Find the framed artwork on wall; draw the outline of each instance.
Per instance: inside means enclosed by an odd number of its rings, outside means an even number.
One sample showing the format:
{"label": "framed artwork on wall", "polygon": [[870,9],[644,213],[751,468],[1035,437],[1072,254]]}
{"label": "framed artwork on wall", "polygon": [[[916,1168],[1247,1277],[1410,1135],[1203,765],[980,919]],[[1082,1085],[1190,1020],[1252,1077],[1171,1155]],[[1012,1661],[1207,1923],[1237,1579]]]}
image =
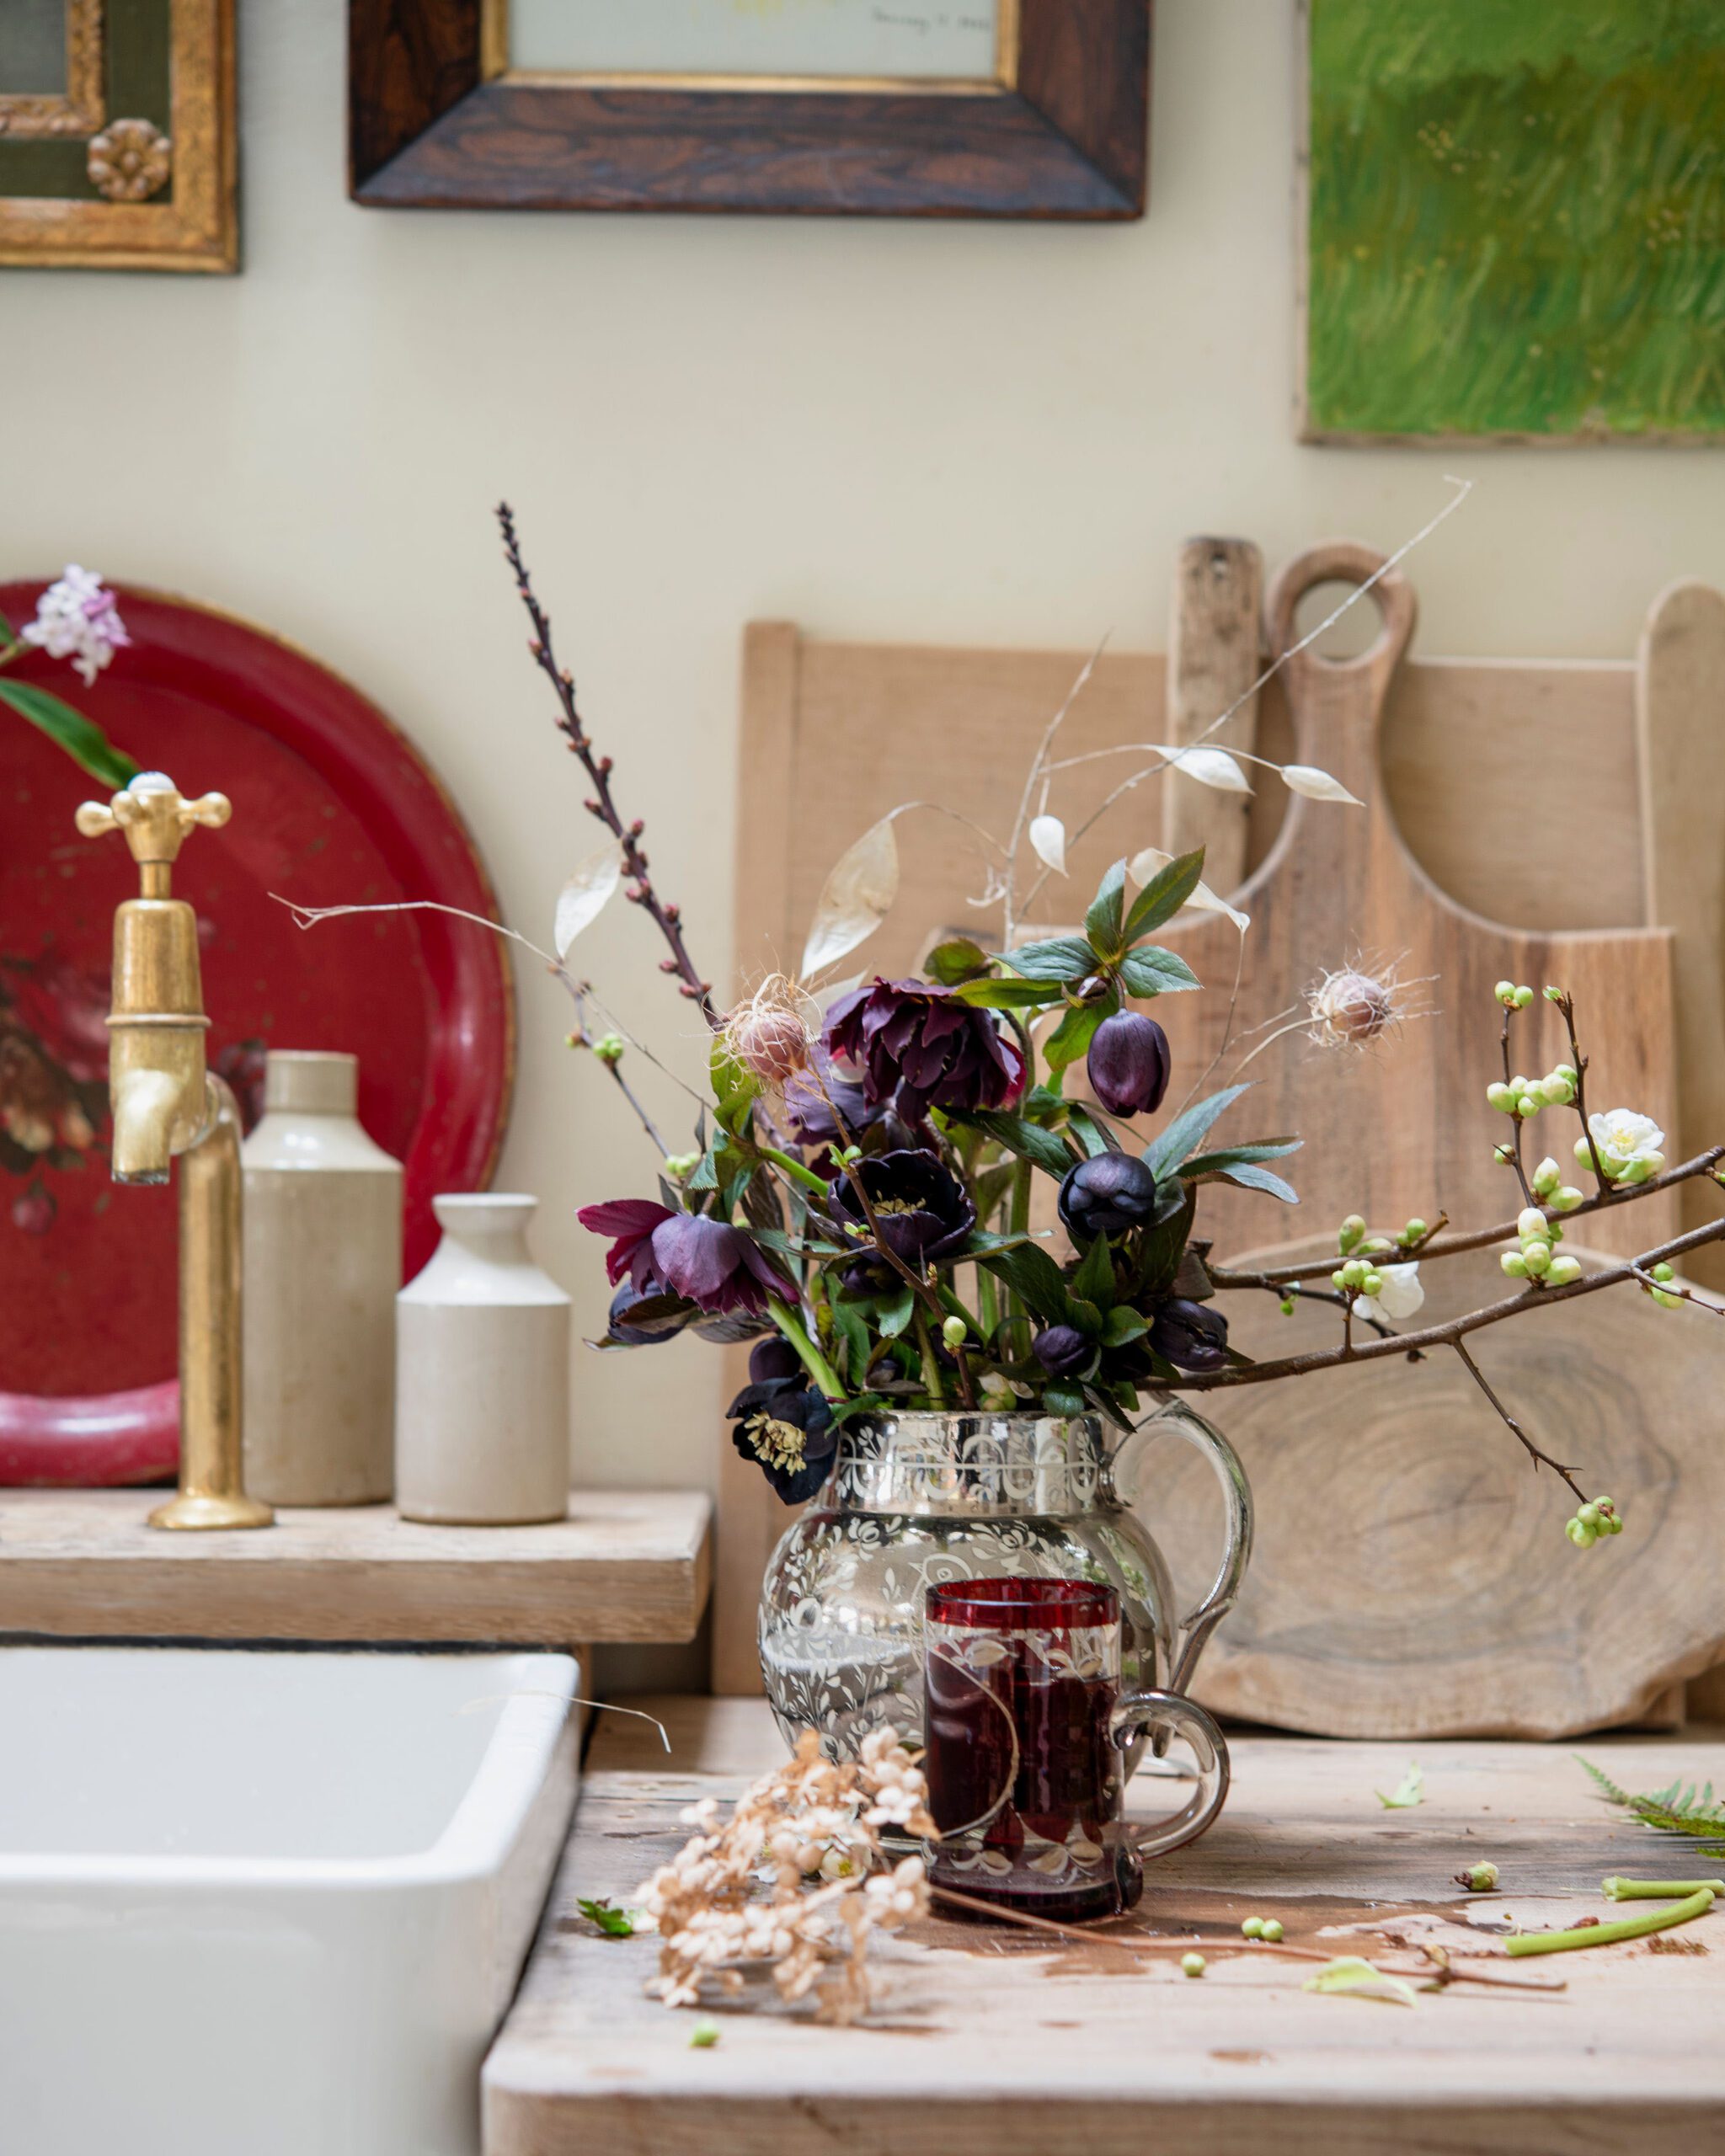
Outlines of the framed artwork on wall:
{"label": "framed artwork on wall", "polygon": [[0,265],[232,271],[238,268],[233,0],[0,0]]}
{"label": "framed artwork on wall", "polygon": [[1151,0],[350,0],[350,179],[353,198],[369,205],[900,215],[1097,220],[1137,218],[1145,210]]}
{"label": "framed artwork on wall", "polygon": [[1568,0],[1448,0],[1439,8],[1385,6],[1381,0],[1301,0],[1306,65],[1301,89],[1300,430],[1309,441],[1725,441],[1725,9],[1715,0],[1671,0],[1578,13]]}

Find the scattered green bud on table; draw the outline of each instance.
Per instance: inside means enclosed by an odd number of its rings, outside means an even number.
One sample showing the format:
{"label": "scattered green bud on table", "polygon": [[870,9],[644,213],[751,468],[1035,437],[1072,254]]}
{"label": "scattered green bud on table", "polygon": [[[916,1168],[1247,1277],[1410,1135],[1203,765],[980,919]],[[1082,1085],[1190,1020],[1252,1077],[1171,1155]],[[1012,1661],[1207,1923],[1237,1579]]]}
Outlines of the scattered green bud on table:
{"label": "scattered green bud on table", "polygon": [[1248,1939],[1258,1939],[1263,1935],[1263,1920],[1255,1915],[1243,1920],[1241,1928],[1243,1935]]}
{"label": "scattered green bud on table", "polygon": [[1263,1922],[1261,1935],[1266,1943],[1277,1944],[1282,1942],[1284,1934],[1283,1924],[1279,1919],[1271,1919]]}
{"label": "scattered green bud on table", "polygon": [[717,2045],[720,2033],[718,2024],[709,2019],[702,2019],[696,2023],[690,2037],[690,2047],[695,2048],[711,2048]]}
{"label": "scattered green bud on table", "polygon": [[1189,1978],[1203,1977],[1206,1965],[1204,1956],[1195,1952],[1189,1952],[1183,1956],[1180,1965],[1183,1974]]}
{"label": "scattered green bud on table", "polygon": [[1472,1865],[1466,1870],[1455,1876],[1456,1882],[1471,1892],[1489,1892],[1497,1886],[1499,1876],[1498,1868],[1491,1861],[1482,1861]]}

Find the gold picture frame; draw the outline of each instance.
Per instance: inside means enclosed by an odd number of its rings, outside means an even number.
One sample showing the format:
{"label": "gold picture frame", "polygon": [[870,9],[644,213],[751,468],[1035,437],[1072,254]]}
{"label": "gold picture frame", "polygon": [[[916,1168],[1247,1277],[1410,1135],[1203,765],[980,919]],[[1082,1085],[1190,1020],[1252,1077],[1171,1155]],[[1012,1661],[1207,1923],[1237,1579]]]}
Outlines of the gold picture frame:
{"label": "gold picture frame", "polygon": [[[68,63],[64,93],[0,93],[0,266],[175,270],[229,275],[238,269],[238,179],[234,0],[150,0],[157,40],[165,67],[165,103],[153,118],[125,109],[126,98],[115,94],[105,0],[65,0]],[[14,189],[8,178],[8,149],[82,147],[77,188]]]}

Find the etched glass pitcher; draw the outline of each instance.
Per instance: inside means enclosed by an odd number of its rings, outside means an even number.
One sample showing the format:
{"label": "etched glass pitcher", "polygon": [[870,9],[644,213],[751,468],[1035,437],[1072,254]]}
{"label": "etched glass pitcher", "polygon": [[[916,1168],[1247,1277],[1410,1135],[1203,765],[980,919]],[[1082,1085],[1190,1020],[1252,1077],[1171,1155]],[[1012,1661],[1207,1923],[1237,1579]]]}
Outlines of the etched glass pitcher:
{"label": "etched glass pitcher", "polygon": [[[850,1758],[870,1730],[890,1723],[908,1745],[921,1748],[923,1731],[923,1614],[927,1588],[961,1579],[1011,1576],[1094,1580],[1118,1591],[1122,1614],[1122,1681],[1130,1689],[1184,1692],[1208,1635],[1234,1603],[1250,1554],[1252,1507],[1244,1471],[1230,1444],[1179,1399],[1170,1399],[1113,1444],[1099,1416],[917,1412],[859,1417],[843,1428],[830,1479],[782,1539],[767,1566],[760,1614],[759,1646],[766,1694],[788,1744],[812,1726],[836,1758]],[[1226,1500],[1226,1549],[1212,1588],[1198,1607],[1177,1625],[1167,1571],[1156,1543],[1118,1480],[1157,1437],[1182,1438],[1210,1461]],[[1142,1737],[1129,1753],[1129,1772],[1142,1755]]]}

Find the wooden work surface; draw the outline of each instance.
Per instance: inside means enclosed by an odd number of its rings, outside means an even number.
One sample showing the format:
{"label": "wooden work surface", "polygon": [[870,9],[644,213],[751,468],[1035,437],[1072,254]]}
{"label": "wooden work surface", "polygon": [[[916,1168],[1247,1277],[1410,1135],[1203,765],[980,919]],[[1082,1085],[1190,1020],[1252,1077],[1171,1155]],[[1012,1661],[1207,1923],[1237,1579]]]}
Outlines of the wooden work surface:
{"label": "wooden work surface", "polygon": [[703,1494],[681,1491],[575,1492],[566,1521],[512,1528],[453,1528],[407,1523],[390,1506],[280,1509],[273,1528],[248,1532],[172,1534],[145,1525],[160,1490],[12,1491],[0,1494],[0,1633],[71,1636],[566,1645],[598,1641],[682,1642],[694,1637],[708,1594],[711,1502]]}
{"label": "wooden work surface", "polygon": [[[1705,1944],[1706,1954],[1652,1951],[1648,1940],[1490,1967],[1567,1985],[1551,1995],[1462,1988],[1403,2004],[1303,1993],[1312,1965],[1243,1948],[1187,1980],[1172,1956],[1135,1964],[1099,1942],[1073,1949],[1012,1929],[934,1921],[875,1945],[886,1982],[870,2025],[825,2030],[798,2012],[714,2004],[718,2044],[692,2049],[692,2012],[673,2013],[643,1995],[654,1941],[603,1939],[574,1909],[578,1895],[624,1899],[688,1834],[678,1811],[700,1795],[728,1798],[783,1752],[762,1705],[727,1700],[639,1700],[665,1720],[674,1747],[667,1760],[649,1724],[602,1716],[571,1838],[524,1986],[483,2069],[484,2156],[767,2156],[777,2149],[895,2156],[1138,2156],[1163,2149],[1187,2156],[1514,2153],[1519,2156],[1688,2156],[1725,2144],[1725,1915],[1674,1935]],[[1702,1876],[1720,1868],[1680,1841],[1627,1823],[1599,1800],[1567,1749],[1500,1742],[1390,1744],[1240,1736],[1228,1809],[1206,1838],[1151,1867],[1142,1906],[1120,1929],[1234,1935],[1246,1913],[1279,1915],[1290,1942],[1367,1955],[1385,1950],[1378,1924],[1474,1950],[1489,1924],[1539,1928],[1629,1913],[1599,1894],[1604,1875]],[[1585,1753],[1635,1790],[1660,1788],[1679,1773],[1725,1784],[1725,1729],[1678,1739],[1590,1738]],[[1485,1858],[1501,1867],[1499,1892],[1466,1897],[1450,1876]],[[1414,1757],[1424,1770],[1426,1800],[1415,1809],[1381,1808]]]}

